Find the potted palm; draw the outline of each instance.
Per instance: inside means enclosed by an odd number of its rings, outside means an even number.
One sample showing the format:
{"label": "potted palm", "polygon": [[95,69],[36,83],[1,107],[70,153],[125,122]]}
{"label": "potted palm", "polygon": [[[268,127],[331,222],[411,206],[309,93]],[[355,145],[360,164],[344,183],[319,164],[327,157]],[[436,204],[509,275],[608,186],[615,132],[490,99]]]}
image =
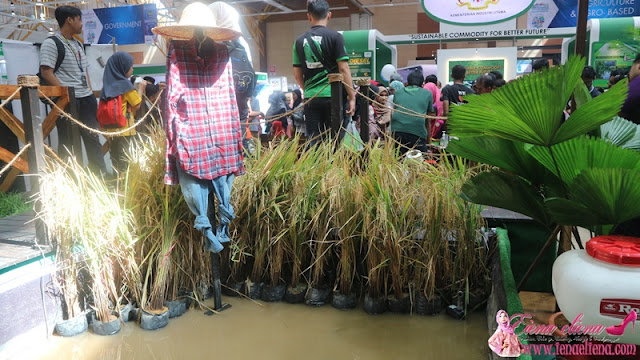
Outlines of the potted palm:
{"label": "potted palm", "polygon": [[[452,111],[449,124],[451,133],[461,139],[451,143],[450,151],[472,160],[482,162],[499,168],[475,176],[462,187],[463,196],[477,203],[501,207],[527,215],[550,228],[562,228],[566,226],[584,226],[603,233],[607,229],[594,226],[615,225],[640,216],[640,189],[636,185],[640,172],[640,153],[628,148],[637,134],[637,127],[622,120],[615,119],[626,96],[628,82],[622,81],[592,101],[580,77],[585,62],[582,58],[572,57],[565,65],[519,79],[491,94],[468,98],[469,103]],[[566,105],[572,97],[576,108],[567,118],[563,114]],[[550,237],[542,250],[554,243],[556,237]],[[573,308],[557,299],[562,310]],[[584,322],[589,321],[586,311]]]}

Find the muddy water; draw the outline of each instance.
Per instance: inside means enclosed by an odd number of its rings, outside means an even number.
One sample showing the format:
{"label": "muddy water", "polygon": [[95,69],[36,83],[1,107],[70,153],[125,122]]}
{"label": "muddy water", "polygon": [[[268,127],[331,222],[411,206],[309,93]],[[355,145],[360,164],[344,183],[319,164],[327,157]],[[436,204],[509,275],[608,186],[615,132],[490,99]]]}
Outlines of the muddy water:
{"label": "muddy water", "polygon": [[487,327],[483,312],[474,313],[468,321],[457,321],[445,315],[430,317],[387,314],[372,316],[368,315],[361,309],[340,311],[328,306],[313,308],[304,305],[274,304],[264,303],[260,306],[246,299],[225,298],[234,306],[220,315],[205,316],[202,311],[191,309],[181,317],[171,320],[166,328],[155,331],[144,331],[136,324],[128,322],[118,334],[108,337],[86,333],[74,338],[53,337],[46,344],[30,349],[31,353],[23,353],[21,359],[96,359],[104,360],[155,359],[159,360],[206,359],[379,359],[384,360],[407,359],[462,360],[487,359]]}

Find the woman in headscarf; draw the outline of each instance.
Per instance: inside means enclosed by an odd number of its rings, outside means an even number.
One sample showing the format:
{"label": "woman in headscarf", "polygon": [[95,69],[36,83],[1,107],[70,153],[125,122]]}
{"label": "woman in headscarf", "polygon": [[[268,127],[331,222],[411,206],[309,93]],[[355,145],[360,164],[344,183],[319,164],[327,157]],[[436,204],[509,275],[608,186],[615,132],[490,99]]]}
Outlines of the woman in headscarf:
{"label": "woman in headscarf", "polygon": [[[443,108],[443,104],[441,100],[441,90],[438,88],[437,83],[438,81],[436,75],[431,75],[426,77],[426,83],[423,88],[430,91],[433,97],[434,107],[436,111],[436,116],[442,116]],[[439,138],[444,120],[432,120],[431,123],[430,134],[432,138]]]}
{"label": "woman in headscarf", "polygon": [[292,92],[293,100],[293,105],[292,107],[295,111],[292,116],[293,120],[293,124],[295,128],[296,133],[299,133],[306,136],[306,128],[304,120],[304,114],[302,94],[300,90],[297,89]]}
{"label": "woman in headscarf", "polygon": [[[279,122],[281,126],[285,130],[288,124],[286,117],[279,118],[281,116],[287,112],[287,106],[285,102],[282,98],[282,93],[277,91],[272,93],[269,97],[269,102],[270,106],[267,112],[267,118],[268,124],[271,124],[268,131],[272,132],[273,125],[275,122]],[[274,120],[275,118],[279,119]]]}
{"label": "woman in headscarf", "polygon": [[384,132],[391,120],[391,110],[388,106],[387,101],[389,97],[389,92],[384,86],[380,86],[378,90],[377,96],[375,98],[376,101],[372,104],[374,110],[376,123],[378,124],[382,132]]}
{"label": "woman in headscarf", "polygon": [[393,102],[395,92],[404,88],[404,84],[402,82],[395,80],[397,81],[393,81],[389,84],[389,88],[390,94],[387,103],[390,108],[393,109]]}
{"label": "woman in headscarf", "polygon": [[[129,79],[133,71],[133,57],[127,52],[119,51],[110,57],[107,62],[103,76],[103,86],[100,97],[101,101],[107,101],[121,96],[122,109],[121,110],[127,121],[125,128],[133,126],[135,122],[135,114],[140,106],[146,83],[141,77],[137,79],[134,86]],[[136,129],[131,129],[123,134],[119,134],[111,139],[111,147],[110,154],[113,167],[118,171],[123,171],[126,167],[126,160],[125,151],[129,146],[130,140],[136,133]],[[119,131],[123,129],[105,129],[108,131]]]}
{"label": "woman in headscarf", "polygon": [[518,357],[524,352],[524,347],[521,343],[517,335],[515,335],[513,327],[510,322],[510,318],[506,311],[500,309],[496,315],[496,319],[498,326],[495,332],[488,341],[488,344],[492,351],[501,357]]}

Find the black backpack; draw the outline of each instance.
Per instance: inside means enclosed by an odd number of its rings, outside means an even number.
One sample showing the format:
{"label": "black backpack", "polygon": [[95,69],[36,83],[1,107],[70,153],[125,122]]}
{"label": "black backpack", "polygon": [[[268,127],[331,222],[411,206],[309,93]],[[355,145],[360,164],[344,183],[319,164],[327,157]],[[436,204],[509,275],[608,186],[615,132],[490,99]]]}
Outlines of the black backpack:
{"label": "black backpack", "polygon": [[248,58],[246,50],[238,40],[235,40],[228,43],[227,46],[228,52],[231,59],[234,85],[235,87],[236,97],[243,97],[248,98],[252,96],[256,85],[256,78],[255,71]]}
{"label": "black backpack", "polygon": [[[52,39],[56,45],[57,51],[57,57],[55,66],[53,72],[57,72],[61,65],[64,59],[65,55],[65,50],[64,45],[60,39],[56,36],[51,36],[46,39]],[[39,71],[38,70],[37,76],[39,77],[40,81],[40,85],[45,86],[49,84],[46,81],[42,76],[41,72]]]}

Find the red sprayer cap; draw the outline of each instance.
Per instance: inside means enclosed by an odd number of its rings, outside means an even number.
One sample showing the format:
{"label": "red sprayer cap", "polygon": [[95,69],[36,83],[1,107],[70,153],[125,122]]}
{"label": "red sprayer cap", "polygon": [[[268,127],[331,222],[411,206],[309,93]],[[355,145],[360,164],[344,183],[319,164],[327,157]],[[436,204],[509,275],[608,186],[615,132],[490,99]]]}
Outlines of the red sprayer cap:
{"label": "red sprayer cap", "polygon": [[640,238],[625,236],[599,236],[591,239],[586,245],[586,250],[589,255],[594,258],[611,264],[627,266],[640,267]]}

